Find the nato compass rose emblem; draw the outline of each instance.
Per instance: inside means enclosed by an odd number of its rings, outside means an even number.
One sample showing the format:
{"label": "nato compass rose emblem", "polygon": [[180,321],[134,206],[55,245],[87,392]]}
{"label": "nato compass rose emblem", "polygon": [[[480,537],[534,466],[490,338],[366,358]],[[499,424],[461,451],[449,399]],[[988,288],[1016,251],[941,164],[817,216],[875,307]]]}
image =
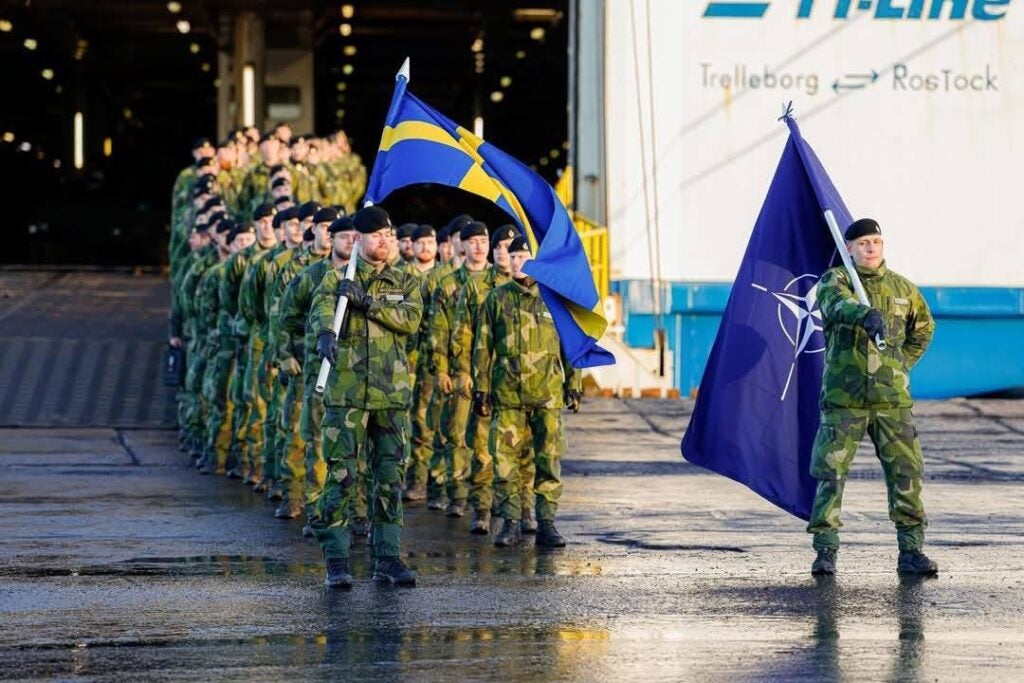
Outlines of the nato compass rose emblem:
{"label": "nato compass rose emblem", "polygon": [[[796,366],[801,354],[816,354],[824,352],[824,339],[822,335],[822,316],[817,301],[817,282],[820,276],[812,274],[804,274],[791,279],[781,291],[773,291],[760,284],[750,283],[753,288],[771,295],[778,302],[777,313],[780,328],[794,348],[792,361],[780,399],[785,400]],[[809,280],[815,283],[806,294],[801,297],[798,293],[798,283],[804,280]]]}

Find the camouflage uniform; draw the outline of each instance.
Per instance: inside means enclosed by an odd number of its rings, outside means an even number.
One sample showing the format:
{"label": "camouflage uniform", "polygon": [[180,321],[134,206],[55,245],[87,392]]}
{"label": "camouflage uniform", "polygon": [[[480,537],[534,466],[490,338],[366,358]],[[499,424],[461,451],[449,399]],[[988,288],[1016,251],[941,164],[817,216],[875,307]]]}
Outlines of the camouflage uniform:
{"label": "camouflage uniform", "polygon": [[[360,459],[366,462],[371,484],[371,504],[373,551],[378,558],[399,556],[403,515],[401,490],[406,462],[406,446],[412,390],[406,351],[406,337],[419,327],[422,311],[419,285],[413,277],[386,265],[379,271],[370,264],[359,259],[355,278],[374,301],[366,312],[349,308],[337,345],[337,366],[332,367],[324,394],[325,414],[322,427],[324,455],[329,472],[312,527],[326,559],[348,557],[349,533]],[[332,329],[341,272],[330,269],[313,295],[313,313],[318,334]]]}
{"label": "camouflage uniform", "polygon": [[858,303],[848,273],[842,268],[832,268],[822,276],[817,292],[826,341],[825,369],[821,398],[821,423],[814,442],[810,474],[820,481],[807,531],[813,534],[814,549],[838,548],[842,494],[853,457],[865,432],[871,437],[883,468],[887,485],[890,517],[896,526],[900,550],[921,550],[927,521],[921,500],[922,454],[911,410],[909,371],[923,355],[933,335],[935,325],[927,305],[917,288],[909,281],[887,269],[884,262],[876,269],[856,267],[873,308],[881,311],[887,327],[886,351],[879,351],[860,324],[869,309]]}
{"label": "camouflage uniform", "polygon": [[[324,486],[327,470],[322,448],[321,425],[325,411],[322,397],[314,389],[321,364],[316,353],[317,318],[311,309],[313,294],[332,264],[330,258],[316,261],[300,271],[287,287],[280,304],[280,324],[278,328],[278,357],[282,359],[294,358],[302,364],[303,403],[300,418],[300,436],[305,445],[305,480],[303,490],[307,518],[311,519]],[[354,503],[353,514],[355,518],[367,518],[367,504],[365,478],[365,467],[359,467],[360,478]]]}
{"label": "camouflage uniform", "polygon": [[[490,419],[481,417],[471,412],[465,434],[466,453],[472,455],[468,473],[465,468],[466,463],[459,463],[459,469],[454,469],[449,484],[449,497],[455,500],[467,498],[466,477],[470,484],[468,497],[471,508],[479,512],[490,511],[493,500],[493,487],[494,477],[493,454],[489,443]],[[474,333],[479,321],[479,311],[488,294],[495,288],[511,281],[512,277],[491,266],[483,277],[471,277],[460,292],[456,305],[454,328],[450,345],[452,374],[467,385],[471,380]],[[535,471],[532,447],[526,447],[521,454],[519,475],[522,508],[532,510],[534,506],[533,482]],[[471,390],[467,387],[462,396],[471,398]]]}
{"label": "camouflage uniform", "polygon": [[509,282],[492,290],[482,305],[476,330],[473,349],[474,391],[490,395],[494,410],[489,436],[491,450],[494,454],[494,486],[499,515],[504,519],[520,520],[522,515],[520,470],[522,454],[532,445],[535,451],[535,472],[536,516],[539,521],[554,521],[562,489],[560,458],[566,449],[561,412],[565,405],[565,393],[581,388],[581,376],[562,356],[552,316],[540,296],[537,283],[528,279]]}
{"label": "camouflage uniform", "polygon": [[200,280],[198,293],[200,316],[207,330],[206,365],[203,381],[203,396],[206,409],[205,419],[206,443],[203,466],[218,473],[223,473],[232,445],[231,423],[233,418],[234,405],[228,393],[228,381],[234,365],[236,350],[236,342],[229,330],[221,324],[220,309],[220,284],[223,277],[226,261],[219,261],[207,270]]}
{"label": "camouflage uniform", "polygon": [[184,433],[186,443],[192,452],[202,452],[205,445],[202,417],[202,379],[205,372],[206,357],[205,352],[207,331],[198,316],[198,297],[199,283],[206,270],[216,263],[216,246],[208,245],[195,253],[183,275],[176,299],[180,308],[180,327],[185,344],[186,358],[186,371],[185,384],[180,395],[178,422]]}

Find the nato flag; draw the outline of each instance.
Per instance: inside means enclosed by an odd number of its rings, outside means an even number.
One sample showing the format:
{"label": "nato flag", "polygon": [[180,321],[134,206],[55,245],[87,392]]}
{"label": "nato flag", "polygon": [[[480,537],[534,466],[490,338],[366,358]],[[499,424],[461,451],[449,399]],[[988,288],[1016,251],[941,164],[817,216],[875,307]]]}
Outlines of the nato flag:
{"label": "nato flag", "polygon": [[817,483],[809,473],[811,451],[819,420],[818,403],[823,371],[824,349],[821,314],[815,301],[819,276],[839,258],[822,212],[831,208],[840,226],[850,224],[849,213],[820,162],[800,134],[795,121],[787,114],[784,118],[791,132],[740,266],[702,379],[693,414],[681,445],[684,459],[740,482],[779,507],[806,520],[810,515]]}

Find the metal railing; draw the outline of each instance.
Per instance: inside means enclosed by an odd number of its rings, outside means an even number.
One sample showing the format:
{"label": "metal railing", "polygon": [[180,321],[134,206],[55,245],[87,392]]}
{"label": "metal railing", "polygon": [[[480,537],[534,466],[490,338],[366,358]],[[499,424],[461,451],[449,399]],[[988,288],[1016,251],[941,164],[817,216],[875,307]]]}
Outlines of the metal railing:
{"label": "metal railing", "polygon": [[610,262],[608,228],[598,224],[574,211],[573,216],[574,225],[581,239],[590,264],[595,284],[602,303],[607,298],[610,288]]}

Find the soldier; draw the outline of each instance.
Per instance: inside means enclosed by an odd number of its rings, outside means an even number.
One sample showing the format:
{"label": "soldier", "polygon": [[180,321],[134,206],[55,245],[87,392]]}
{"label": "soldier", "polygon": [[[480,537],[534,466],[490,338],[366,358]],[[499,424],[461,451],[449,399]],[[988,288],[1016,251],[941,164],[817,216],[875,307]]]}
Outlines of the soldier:
{"label": "soldier", "polygon": [[[428,414],[430,410],[435,386],[433,375],[428,369],[426,345],[428,337],[428,316],[424,315],[416,332],[409,336],[407,348],[411,373],[414,378],[414,396],[411,417],[412,432],[411,449],[416,451],[417,455],[407,473],[409,477],[402,499],[408,501],[422,501],[426,496],[426,467],[429,450],[433,440],[433,425],[429,424]],[[437,239],[436,232],[431,225],[417,225],[411,236],[414,259],[406,268],[420,283],[421,299],[425,302],[429,300],[431,285],[429,274],[433,272],[436,266]],[[414,471],[420,469],[419,475]]]}
{"label": "soldier", "polygon": [[301,381],[303,372],[302,361],[305,353],[297,353],[290,343],[290,334],[282,328],[282,301],[290,283],[301,271],[313,262],[325,259],[332,252],[328,228],[338,217],[337,212],[330,208],[321,208],[312,217],[310,248],[293,250],[290,259],[280,265],[270,292],[274,317],[271,322],[271,336],[275,341],[275,352],[280,382],[285,391],[281,399],[279,422],[281,440],[278,482],[283,496],[281,504],[274,513],[278,519],[293,519],[304,513],[305,445],[300,434],[300,417],[303,399],[304,386]]}
{"label": "soldier", "polygon": [[193,164],[186,167],[180,171],[174,183],[172,191],[171,226],[176,225],[179,221],[182,213],[187,206],[188,194],[193,183],[198,177],[197,166],[201,159],[206,159],[214,156],[216,151],[210,139],[206,137],[196,139],[192,147]]}
{"label": "soldier", "polygon": [[470,409],[470,398],[455,391],[451,360],[456,307],[459,294],[471,277],[484,277],[488,264],[489,238],[487,226],[480,222],[470,222],[461,228],[460,237],[466,260],[458,269],[443,278],[439,284],[432,300],[433,310],[430,321],[431,352],[432,366],[436,373],[438,390],[447,398],[442,408],[439,428],[445,463],[446,491],[440,495],[428,485],[428,509],[445,510],[448,506],[445,502],[445,494],[456,507],[465,503],[464,483],[469,471],[469,450],[466,444],[466,432]]}
{"label": "soldier", "polygon": [[513,280],[492,290],[483,304],[475,334],[473,355],[474,377],[473,409],[477,415],[486,418],[494,414],[490,429],[491,448],[494,454],[495,495],[503,525],[495,540],[496,546],[515,546],[521,541],[520,454],[532,445],[535,453],[535,485],[538,526],[536,544],[540,547],[564,547],[565,540],[554,524],[562,488],[560,458],[566,449],[561,412],[564,406],[577,413],[582,395],[580,373],[569,364],[562,353],[552,317],[541,297],[536,281],[523,272],[522,267],[531,257],[527,240],[518,236],[509,247]]}
{"label": "soldier", "polygon": [[398,226],[396,233],[399,251],[403,262],[407,264],[411,263],[415,260],[413,250],[413,233],[418,226],[416,223],[405,223]]}
{"label": "soldier", "polygon": [[[283,358],[291,357],[302,363],[303,403],[300,416],[300,436],[305,445],[305,459],[304,506],[307,522],[302,531],[303,536],[313,537],[311,521],[325,482],[326,468],[322,453],[321,428],[324,412],[323,398],[314,390],[320,366],[316,352],[316,321],[311,311],[313,293],[329,269],[333,268],[343,272],[350,259],[356,234],[350,217],[340,217],[329,225],[328,230],[331,241],[331,259],[317,260],[306,267],[291,281],[282,297],[280,319],[279,356]],[[359,481],[354,508],[353,535],[364,537],[369,533],[365,481]],[[288,361],[282,361],[283,368]]]}
{"label": "soldier", "polygon": [[[821,278],[817,292],[826,343],[825,367],[820,404],[821,420],[813,447],[811,473],[819,482],[807,531],[813,534],[813,546],[818,554],[812,565],[812,574],[830,575],[836,572],[842,495],[852,461],[865,432],[870,436],[883,467],[887,486],[889,515],[896,527],[899,552],[897,571],[901,574],[936,575],[939,567],[922,552],[927,519],[921,499],[923,458],[912,413],[908,371],[920,360],[932,339],[935,325],[927,305],[916,286],[887,268],[883,255],[884,242],[877,221],[863,218],[851,224],[845,232],[846,245],[872,306],[861,305],[853,292],[850,276],[843,267],[829,269]],[[883,338],[887,347],[883,352],[874,339]]]}
{"label": "soldier", "polygon": [[271,204],[265,203],[258,206],[253,212],[249,226],[254,237],[254,243],[232,255],[227,261],[220,296],[221,305],[226,325],[232,329],[237,337],[239,345],[236,371],[232,373],[230,386],[236,409],[232,430],[240,455],[238,465],[227,473],[229,478],[246,480],[253,476],[257,458],[250,448],[252,444],[248,437],[248,427],[256,401],[255,394],[256,368],[254,364],[254,354],[261,350],[258,339],[251,331],[246,317],[239,308],[240,294],[244,278],[255,260],[278,243],[273,230],[273,218],[276,212]]}
{"label": "soldier", "polygon": [[450,229],[446,226],[439,231],[437,235],[438,251],[437,258],[440,264],[447,264],[452,260],[453,252],[452,245],[450,239]]}
{"label": "soldier", "polygon": [[[396,585],[415,586],[415,576],[400,559],[403,516],[401,489],[406,464],[408,415],[411,404],[411,381],[406,353],[406,337],[417,330],[423,312],[419,286],[414,277],[389,265],[388,258],[393,228],[386,212],[379,207],[365,207],[353,217],[360,249],[355,280],[343,280],[338,270],[328,270],[313,297],[313,309],[317,322],[317,356],[328,359],[332,368],[324,394],[323,449],[329,472],[312,527],[326,559],[328,587],[350,588],[352,580],[348,567],[350,525],[358,475],[358,461],[365,460],[371,483],[372,546],[375,558],[374,579]],[[332,331],[337,297],[346,296],[348,312],[339,337]]]}
{"label": "soldier", "polygon": [[[455,381],[455,389],[461,397],[468,400],[472,398],[472,366],[473,336],[479,319],[478,311],[491,290],[511,280],[510,256],[508,248],[519,232],[513,225],[505,225],[496,229],[491,236],[493,266],[478,273],[473,273],[460,292],[456,305],[450,355],[451,371]],[[448,494],[450,501],[446,514],[451,517],[462,517],[467,503],[467,479],[469,483],[468,501],[474,511],[470,531],[475,534],[488,534],[490,530],[493,478],[493,462],[488,440],[490,421],[472,413],[469,417],[465,436],[466,448],[471,457],[467,470],[461,462],[453,470],[448,481]],[[537,526],[533,513],[533,486],[534,470],[532,449],[523,449],[520,462],[521,502],[521,530],[525,533],[536,533]]]}

